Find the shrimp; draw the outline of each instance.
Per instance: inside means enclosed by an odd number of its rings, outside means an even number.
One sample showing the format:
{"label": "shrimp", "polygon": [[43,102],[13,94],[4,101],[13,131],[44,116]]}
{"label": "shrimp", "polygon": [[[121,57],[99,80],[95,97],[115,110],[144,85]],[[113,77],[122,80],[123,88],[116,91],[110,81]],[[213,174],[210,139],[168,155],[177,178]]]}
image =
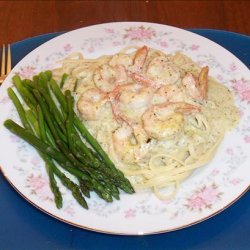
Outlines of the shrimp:
{"label": "shrimp", "polygon": [[117,87],[109,96],[114,117],[120,123],[125,124],[131,128],[136,139],[140,143],[145,143],[148,139],[147,135],[142,127],[141,116],[151,104],[151,100],[153,95],[151,89],[147,87],[144,87],[140,85],[131,84],[122,85]]}
{"label": "shrimp", "polygon": [[185,115],[191,114],[199,111],[199,107],[184,102],[168,103],[169,102],[161,104],[151,106],[142,116],[143,127],[146,132],[150,138],[153,138],[158,140],[162,140],[173,139],[179,136],[183,130],[185,121],[184,116]]}
{"label": "shrimp", "polygon": [[126,85],[121,85],[115,88],[113,92],[109,95],[114,115],[117,120],[124,121],[128,124],[133,127],[134,124],[140,123],[140,118],[141,116],[149,106],[153,95],[151,88],[142,86],[137,84],[124,84]]}
{"label": "shrimp", "polygon": [[142,70],[148,54],[149,48],[146,46],[142,46],[144,47],[139,48],[136,53],[134,58],[132,68],[131,66],[131,71],[135,73],[140,73]]}
{"label": "shrimp", "polygon": [[184,77],[182,80],[182,83],[185,88],[187,94],[193,98],[199,100],[203,100],[207,98],[208,80],[208,73],[209,69],[207,65],[206,67],[203,67],[200,72],[198,78],[193,75],[192,73],[188,72]]}
{"label": "shrimp", "polygon": [[114,131],[112,135],[112,140],[114,148],[115,151],[119,158],[126,163],[130,163],[130,164],[138,162],[141,159],[146,155],[148,146],[139,141],[131,127],[125,124],[123,124],[123,125]]}
{"label": "shrimp", "polygon": [[154,104],[158,104],[168,102],[184,102],[186,98],[185,93],[182,87],[183,86],[181,86],[174,84],[168,84],[170,85],[165,85],[156,90],[156,91],[153,97],[152,103]]}
{"label": "shrimp", "polygon": [[171,84],[175,84],[178,80],[180,77],[180,71],[176,65],[172,63],[170,57],[164,56],[157,56],[151,60],[148,66],[146,73],[147,78],[151,80],[159,87],[163,85]]}
{"label": "shrimp", "polygon": [[158,85],[152,80],[143,76],[143,75],[137,73],[133,73],[130,75],[133,80],[137,83],[142,85],[154,88],[158,88]]}
{"label": "shrimp", "polygon": [[98,118],[100,117],[102,104],[103,105],[107,100],[107,95],[103,92],[97,88],[91,88],[81,94],[77,102],[77,108],[79,112],[81,117],[86,120],[94,121],[99,119]]}
{"label": "shrimp", "polygon": [[93,77],[95,85],[101,90],[105,92],[110,92],[118,85],[127,83],[127,74],[126,70],[124,66],[120,64],[113,67],[107,64],[104,64],[95,70]]}
{"label": "shrimp", "polygon": [[156,89],[162,86],[170,84],[174,84],[179,80],[181,76],[181,72],[179,70],[171,61],[170,57],[164,56],[157,56],[152,59],[148,65],[147,70],[145,76],[137,72],[132,72],[131,77],[135,82],[140,84],[142,85],[149,86]]}

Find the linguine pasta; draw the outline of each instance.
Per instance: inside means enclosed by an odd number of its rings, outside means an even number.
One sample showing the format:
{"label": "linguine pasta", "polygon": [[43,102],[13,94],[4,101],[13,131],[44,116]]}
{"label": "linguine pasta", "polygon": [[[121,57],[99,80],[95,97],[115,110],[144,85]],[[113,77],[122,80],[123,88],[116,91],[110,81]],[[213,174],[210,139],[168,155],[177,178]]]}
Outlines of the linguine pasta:
{"label": "linguine pasta", "polygon": [[109,155],[117,167],[122,170],[129,179],[136,190],[145,189],[151,189],[161,199],[169,198],[175,194],[181,182],[191,175],[194,170],[206,164],[212,159],[226,132],[236,126],[239,118],[237,109],[234,105],[232,94],[227,88],[208,75],[209,67],[201,68],[188,57],[180,53],[172,55],[144,46],[140,47],[128,47],[113,55],[107,55],[94,59],[86,59],[79,53],[72,54],[60,62],[62,66],[53,71],[53,76],[59,80],[64,73],[69,74],[62,89],[69,89],[75,93],[75,109],[89,130]]}

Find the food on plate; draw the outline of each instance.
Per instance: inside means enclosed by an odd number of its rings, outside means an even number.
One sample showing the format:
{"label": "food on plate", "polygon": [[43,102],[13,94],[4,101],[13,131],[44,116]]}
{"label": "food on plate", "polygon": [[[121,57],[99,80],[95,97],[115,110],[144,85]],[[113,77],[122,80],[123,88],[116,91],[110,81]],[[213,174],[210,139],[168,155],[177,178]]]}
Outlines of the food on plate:
{"label": "food on plate", "polygon": [[[232,92],[209,75],[209,66],[201,67],[185,55],[178,52],[172,55],[144,46],[142,47],[129,47],[113,55],[104,55],[95,59],[85,59],[81,53],[73,53],[61,61],[61,66],[51,71],[42,72],[34,76],[32,80],[22,79],[17,75],[13,77],[13,82],[18,94],[13,88],[8,88],[8,93],[18,112],[23,127],[8,118],[4,124],[9,130],[22,138],[36,148],[40,156],[44,161],[57,208],[62,208],[63,198],[57,183],[59,178],[62,184],[70,190],[73,196],[81,206],[88,209],[87,200],[93,190],[100,198],[109,202],[120,198],[120,189],[129,194],[140,190],[151,189],[159,199],[166,199],[175,195],[181,182],[191,175],[194,170],[206,164],[212,159],[226,132],[236,126],[239,119],[238,111],[234,104]],[[18,100],[20,95],[23,101]]]}
{"label": "food on plate", "polygon": [[[51,71],[46,71],[34,76],[32,80],[24,79],[22,81],[18,75],[13,76],[13,82],[19,95],[15,93],[14,89],[8,87],[8,95],[13,102],[19,115],[23,127],[10,119],[6,120],[4,124],[6,128],[23,139],[37,149],[38,153],[45,162],[46,168],[49,178],[51,189],[54,195],[55,201],[57,208],[63,207],[63,198],[55,176],[59,178],[61,183],[70,190],[73,196],[83,208],[89,208],[85,197],[90,198],[90,191],[94,192],[101,198],[108,202],[112,202],[113,198],[119,199],[120,189],[130,194],[134,193],[134,189],[121,171],[116,168],[108,156],[79,119],[74,110],[74,101],[70,91],[68,90],[63,93],[57,83],[53,80]],[[66,77],[65,74],[61,80],[62,85]],[[18,96],[21,96],[25,104],[20,101]]]}
{"label": "food on plate", "polygon": [[234,104],[232,93],[226,87],[209,76],[209,66],[201,67],[184,54],[178,52],[172,55],[146,46],[140,47],[128,47],[113,55],[104,55],[95,59],[86,59],[79,53],[73,53],[61,61],[61,66],[53,71],[53,77],[59,82],[64,73],[68,76],[61,85],[63,91],[73,91],[75,100],[75,109],[82,122],[107,153],[115,164],[129,179],[136,191],[142,189],[152,189],[159,198],[164,199],[170,197],[175,194],[181,182],[191,175],[194,170],[206,164],[212,159],[226,132],[236,126],[239,119],[238,111]]}

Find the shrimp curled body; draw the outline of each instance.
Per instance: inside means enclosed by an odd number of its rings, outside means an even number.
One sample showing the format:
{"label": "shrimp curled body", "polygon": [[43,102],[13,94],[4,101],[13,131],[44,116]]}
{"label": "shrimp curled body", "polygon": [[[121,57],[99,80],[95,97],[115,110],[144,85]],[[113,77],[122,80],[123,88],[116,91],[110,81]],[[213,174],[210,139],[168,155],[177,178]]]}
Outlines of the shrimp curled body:
{"label": "shrimp curled body", "polygon": [[128,163],[132,164],[137,162],[145,156],[147,152],[147,150],[145,146],[145,143],[140,142],[137,137],[137,136],[131,127],[125,124],[123,124],[123,125],[113,132],[112,138],[114,149],[119,158],[126,163]]}
{"label": "shrimp curled body", "polygon": [[150,137],[159,140],[164,140],[173,139],[180,134],[183,130],[185,120],[184,117],[185,114],[191,114],[200,110],[198,107],[187,103],[181,102],[171,103],[167,102],[167,103],[160,104],[151,106],[142,116],[143,125],[144,129],[149,136]]}
{"label": "shrimp curled body", "polygon": [[88,90],[81,94],[77,102],[77,108],[79,112],[81,117],[86,120],[94,121],[98,119],[101,114],[101,109],[103,105],[107,100],[107,97],[105,93],[101,91],[97,88],[92,88]]}

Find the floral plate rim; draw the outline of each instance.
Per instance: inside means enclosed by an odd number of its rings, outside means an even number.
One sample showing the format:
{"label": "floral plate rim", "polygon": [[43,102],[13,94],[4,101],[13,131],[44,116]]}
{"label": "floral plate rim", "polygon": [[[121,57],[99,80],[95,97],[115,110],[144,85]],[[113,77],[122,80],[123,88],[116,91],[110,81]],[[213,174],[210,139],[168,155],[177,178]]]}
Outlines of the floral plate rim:
{"label": "floral plate rim", "polygon": [[179,227],[167,230],[157,231],[152,231],[152,232],[133,234],[135,233],[118,232],[108,231],[96,229],[89,227],[79,225],[63,219],[51,213],[40,207],[35,203],[33,202],[27,197],[20,192],[6,175],[5,175],[0,166],[0,171],[3,175],[7,181],[16,192],[27,202],[42,212],[48,215],[54,219],[56,219],[69,225],[71,225],[81,229],[89,230],[89,231],[111,235],[131,236],[135,236],[146,235],[144,236],[153,235],[167,233],[181,230],[196,225],[209,219],[214,217],[224,211],[235,203],[250,190],[250,187],[248,187],[237,197],[224,207],[213,213],[201,219],[191,223],[183,225]]}

